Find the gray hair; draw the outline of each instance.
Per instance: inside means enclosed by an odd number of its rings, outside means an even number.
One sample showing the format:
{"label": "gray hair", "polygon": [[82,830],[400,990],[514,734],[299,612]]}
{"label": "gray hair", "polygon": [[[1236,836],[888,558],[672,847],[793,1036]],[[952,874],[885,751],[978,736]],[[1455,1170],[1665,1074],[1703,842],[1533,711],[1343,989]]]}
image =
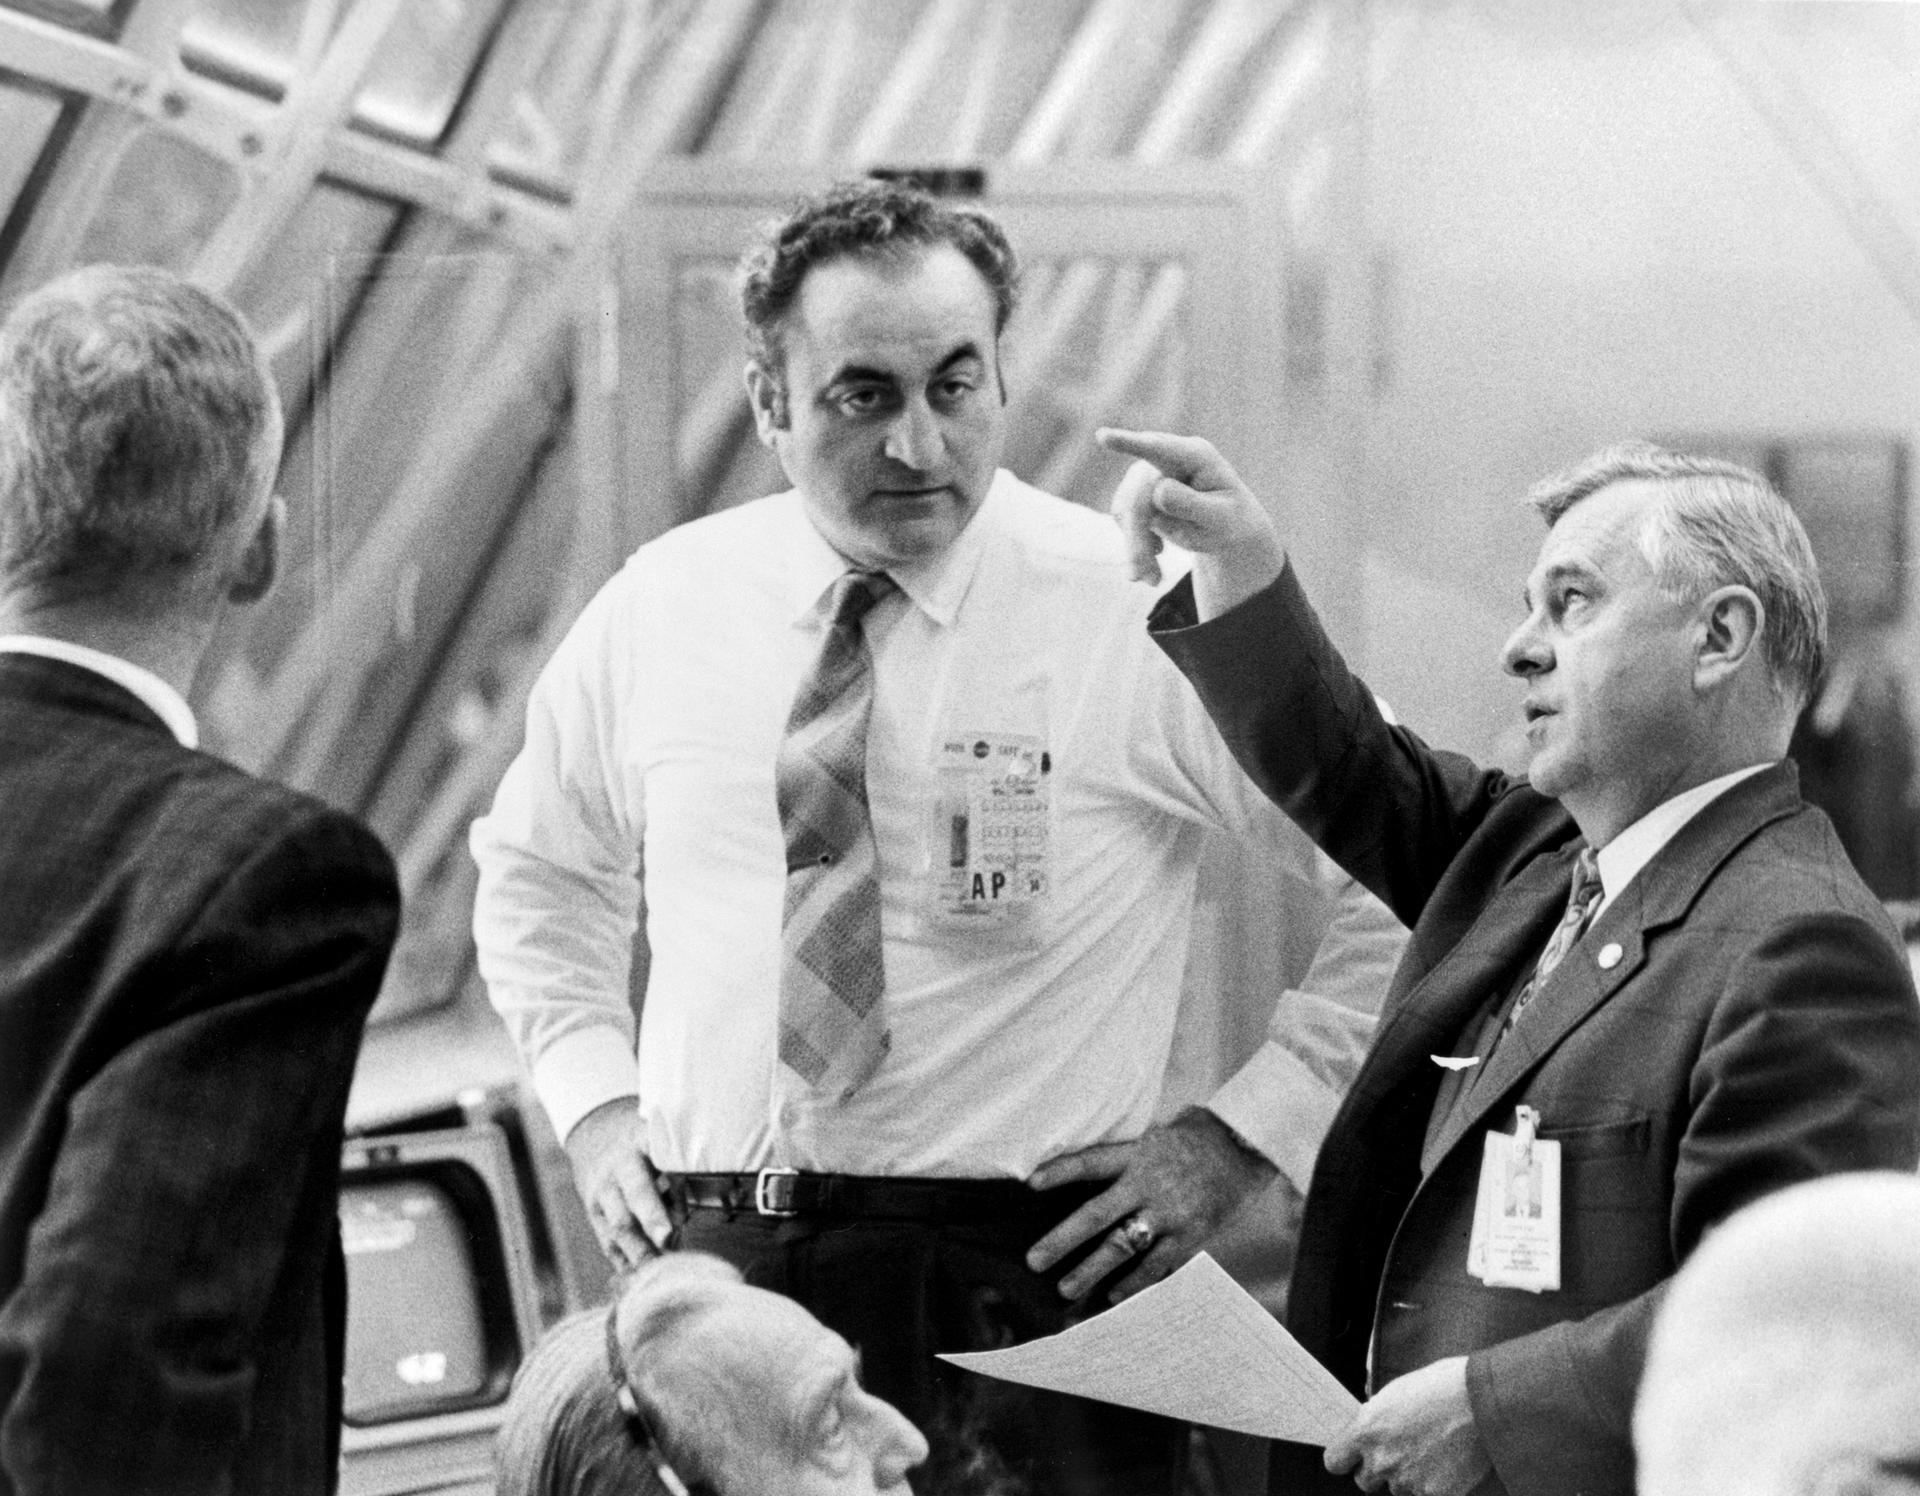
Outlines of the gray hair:
{"label": "gray hair", "polygon": [[544,1335],[517,1372],[494,1448],[495,1496],[629,1496],[654,1490],[654,1467],[634,1442],[609,1386],[605,1361],[604,1309],[588,1309],[563,1320]]}
{"label": "gray hair", "polygon": [[1810,543],[1800,520],[1763,477],[1735,463],[1673,452],[1643,441],[1606,447],[1575,467],[1542,481],[1531,489],[1526,499],[1551,527],[1574,505],[1615,482],[1646,481],[1660,485],[1661,499],[1637,540],[1663,591],[1687,604],[1724,585],[1742,585],[1756,594],[1765,613],[1760,648],[1777,690],[1804,702],[1811,694],[1825,661],[1828,605]]}
{"label": "gray hair", "polygon": [[701,1360],[677,1354],[699,1321],[718,1306],[727,1292],[743,1285],[741,1273],[729,1263],[706,1252],[677,1251],[650,1258],[636,1270],[621,1298],[618,1341],[630,1387],[646,1421],[678,1475],[690,1485],[712,1485],[716,1477],[715,1464],[726,1443],[735,1409],[729,1391]]}
{"label": "gray hair", "polygon": [[0,578],[64,601],[108,595],[129,596],[163,587],[199,564],[265,489],[277,460],[281,416],[271,380],[243,319],[227,301],[156,268],[95,266],[67,275],[22,299],[0,325]]}

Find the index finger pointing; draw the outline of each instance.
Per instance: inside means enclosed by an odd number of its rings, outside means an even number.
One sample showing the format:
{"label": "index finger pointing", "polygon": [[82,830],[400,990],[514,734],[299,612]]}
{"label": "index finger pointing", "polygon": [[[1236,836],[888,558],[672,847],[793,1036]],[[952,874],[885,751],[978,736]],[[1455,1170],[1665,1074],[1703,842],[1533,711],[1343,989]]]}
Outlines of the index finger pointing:
{"label": "index finger pointing", "polygon": [[1166,475],[1189,483],[1201,476],[1218,460],[1218,454],[1209,442],[1202,438],[1167,433],[1138,431],[1105,427],[1095,430],[1095,440],[1107,449],[1147,461]]}

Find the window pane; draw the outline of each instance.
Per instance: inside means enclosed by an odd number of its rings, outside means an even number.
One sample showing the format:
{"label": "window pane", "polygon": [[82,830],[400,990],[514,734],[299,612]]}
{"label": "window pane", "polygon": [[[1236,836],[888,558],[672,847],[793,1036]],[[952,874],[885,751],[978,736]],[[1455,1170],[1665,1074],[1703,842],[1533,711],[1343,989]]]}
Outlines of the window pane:
{"label": "window pane", "polygon": [[[363,82],[353,113],[355,122],[408,144],[430,149],[442,138],[504,0],[409,0],[398,13]],[[308,0],[207,0],[182,31],[182,51],[188,66],[271,96],[281,96],[292,81]]]}
{"label": "window pane", "polygon": [[38,159],[62,106],[58,96],[30,89],[0,84],[0,137],[9,143],[6,152],[0,152],[0,222],[12,211],[14,203]]}
{"label": "window pane", "polygon": [[235,289],[235,299],[270,350],[284,405],[291,414],[302,410],[317,362],[328,354],[340,321],[352,303],[330,271],[336,263],[364,264],[385,242],[401,210],[391,202],[322,182],[306,198],[257,270]]}

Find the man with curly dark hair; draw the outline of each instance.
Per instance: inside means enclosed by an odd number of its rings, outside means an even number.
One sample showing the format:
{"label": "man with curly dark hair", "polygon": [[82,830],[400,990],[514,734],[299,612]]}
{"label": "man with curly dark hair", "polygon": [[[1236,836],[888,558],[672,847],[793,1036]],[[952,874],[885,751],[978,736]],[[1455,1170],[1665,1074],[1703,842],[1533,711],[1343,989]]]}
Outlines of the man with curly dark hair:
{"label": "man with curly dark hair", "polygon": [[[486,981],[535,1075],[609,1255],[629,1264],[678,1241],[734,1260],[754,1284],[790,1294],[861,1351],[868,1385],[932,1435],[935,1472],[977,1431],[1013,1475],[1041,1491],[1172,1491],[1185,1434],[1166,1420],[965,1377],[933,1357],[1056,1332],[1084,1302],[1139,1289],[1180,1265],[1246,1197],[1282,1173],[1304,1185],[1339,1069],[1302,1034],[1339,1032],[1379,989],[1399,947],[1398,928],[1250,789],[1178,676],[1144,640],[1153,589],[1132,583],[1108,522],[999,470],[1007,413],[1000,347],[1018,285],[1014,253],[992,217],[901,185],[844,185],[798,206],[745,260],[746,384],[760,439],[777,454],[793,490],[687,524],[642,548],[585,612],[534,690],[526,746],[473,838],[482,876],[475,927]],[[1291,985],[1269,1042],[1204,1106],[1159,1116],[1204,843],[1219,832],[1244,838],[1291,880],[1283,921],[1296,956],[1250,1004]],[[628,989],[631,941],[642,904],[650,957],[636,1062]]]}

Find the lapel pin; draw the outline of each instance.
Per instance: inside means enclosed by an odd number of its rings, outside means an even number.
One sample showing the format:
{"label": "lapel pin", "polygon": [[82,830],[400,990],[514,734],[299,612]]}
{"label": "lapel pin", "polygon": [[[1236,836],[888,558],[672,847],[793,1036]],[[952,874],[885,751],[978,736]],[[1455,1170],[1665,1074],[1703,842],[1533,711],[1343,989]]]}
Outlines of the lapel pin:
{"label": "lapel pin", "polygon": [[1624,952],[1620,944],[1610,941],[1597,953],[1597,963],[1602,970],[1611,970],[1619,964],[1623,957]]}

